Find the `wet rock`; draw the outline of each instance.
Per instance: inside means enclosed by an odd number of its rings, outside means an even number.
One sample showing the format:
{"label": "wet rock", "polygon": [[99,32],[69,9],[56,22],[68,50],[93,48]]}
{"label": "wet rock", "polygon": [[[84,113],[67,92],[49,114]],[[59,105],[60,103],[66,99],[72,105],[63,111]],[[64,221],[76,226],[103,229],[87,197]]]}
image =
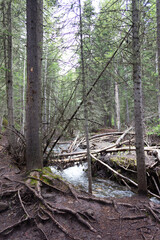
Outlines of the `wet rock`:
{"label": "wet rock", "polygon": [[0,202],[0,213],[8,209],[8,207],[9,207],[7,203]]}

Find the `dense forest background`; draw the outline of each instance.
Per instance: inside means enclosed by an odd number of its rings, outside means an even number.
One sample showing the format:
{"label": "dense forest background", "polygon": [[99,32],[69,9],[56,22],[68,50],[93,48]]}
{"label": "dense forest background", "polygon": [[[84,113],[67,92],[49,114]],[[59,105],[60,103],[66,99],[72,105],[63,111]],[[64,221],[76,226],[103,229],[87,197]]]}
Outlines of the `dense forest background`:
{"label": "dense forest background", "polygon": [[[43,26],[44,32],[43,47],[42,70],[42,92],[41,99],[42,103],[41,128],[41,135],[44,142],[54,131],[54,138],[63,130],[82,100],[83,96],[83,84],[81,78],[81,54],[79,8],[79,1],[58,1],[44,0],[43,13]],[[87,100],[88,117],[89,131],[92,132],[102,128],[111,128],[115,127],[119,130],[131,125],[134,121],[134,104],[132,70],[133,61],[132,46],[132,32],[130,32],[117,53],[90,93]],[[105,0],[95,4],[91,0],[87,0],[82,3],[82,23],[83,45],[85,78],[86,82],[86,92],[88,92],[99,75],[101,73],[113,54],[132,25],[132,8],[131,1],[123,0]],[[11,75],[13,82],[13,124],[17,130],[23,133],[25,132],[25,114],[26,92],[26,10],[25,1],[17,0],[12,1],[0,1],[0,8],[1,13],[0,22],[0,40],[1,44],[0,59],[0,102],[1,106],[0,119],[1,128],[8,124],[8,118],[6,88],[7,75]],[[158,112],[159,92],[158,64],[156,2],[155,0],[140,1],[140,32],[142,87],[143,95],[143,110],[145,129],[147,133],[159,133],[159,116]],[[84,119],[83,108],[80,108],[70,123],[66,130],[65,137],[72,137],[77,134],[77,131],[83,132]],[[9,60],[12,71],[8,68]],[[12,46],[8,39],[12,40]]]}

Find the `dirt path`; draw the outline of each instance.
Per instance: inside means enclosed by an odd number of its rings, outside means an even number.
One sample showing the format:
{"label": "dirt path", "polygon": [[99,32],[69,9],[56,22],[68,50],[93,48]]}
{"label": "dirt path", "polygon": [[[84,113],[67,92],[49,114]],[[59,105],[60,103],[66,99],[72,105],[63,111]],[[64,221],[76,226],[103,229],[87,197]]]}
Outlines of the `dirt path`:
{"label": "dirt path", "polygon": [[[160,219],[160,205],[152,203],[147,199],[136,196],[131,198],[115,199],[99,199],[82,192],[80,192],[56,177],[52,178],[51,174],[47,174],[47,172],[39,173],[40,178],[36,182],[33,178],[31,183],[26,183],[24,177],[24,173],[20,172],[12,162],[11,158],[6,151],[4,147],[1,147],[0,156],[0,240],[68,240],[72,239],[87,240],[133,240],[160,240],[160,224],[157,219]],[[0,144],[6,145],[6,140],[2,139]]]}

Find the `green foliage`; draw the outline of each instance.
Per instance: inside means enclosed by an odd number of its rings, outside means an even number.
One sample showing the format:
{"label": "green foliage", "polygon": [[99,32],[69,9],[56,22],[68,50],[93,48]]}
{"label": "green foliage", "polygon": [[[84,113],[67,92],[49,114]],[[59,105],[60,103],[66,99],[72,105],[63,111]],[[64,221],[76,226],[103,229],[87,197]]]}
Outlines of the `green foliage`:
{"label": "green foliage", "polygon": [[156,124],[158,125],[151,127],[147,133],[149,135],[155,135],[160,136],[160,124]]}

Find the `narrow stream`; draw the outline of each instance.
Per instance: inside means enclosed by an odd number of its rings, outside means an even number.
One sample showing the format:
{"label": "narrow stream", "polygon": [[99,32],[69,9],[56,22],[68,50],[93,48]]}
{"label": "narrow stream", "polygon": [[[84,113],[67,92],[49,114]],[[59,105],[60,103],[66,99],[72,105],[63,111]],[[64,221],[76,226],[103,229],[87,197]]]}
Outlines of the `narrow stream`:
{"label": "narrow stream", "polygon": [[[108,179],[104,180],[104,179],[93,178],[93,185],[92,183],[93,195],[94,195],[98,197],[103,197],[107,198],[112,197],[120,198],[125,197],[130,197],[134,195],[133,191],[128,190],[128,188]],[[74,166],[68,168],[61,171],[52,166],[51,167],[52,172],[58,174],[67,181],[77,187],[86,191],[87,193],[88,189],[88,179],[86,170],[87,168],[87,163],[77,165],[76,163]],[[57,145],[54,150],[57,153],[61,152],[62,148],[64,150],[68,148],[69,144],[57,144]],[[160,204],[160,200],[154,197],[153,196],[150,200],[159,204]],[[83,149],[78,148],[77,151],[83,151]]]}
{"label": "narrow stream", "polygon": [[[109,180],[105,180],[101,179],[93,178],[93,186],[92,184],[93,190],[93,195],[100,197],[129,197],[133,196],[134,193],[129,190],[124,186],[122,186],[118,184],[113,181]],[[51,168],[52,172],[58,174],[64,178],[66,180],[75,186],[77,186],[86,191],[88,191],[88,181],[87,174],[85,170],[87,169],[87,163],[85,163],[82,165],[80,164],[79,166],[75,164],[74,166],[68,168],[63,170],[64,171],[58,171],[56,168],[52,167]]]}

